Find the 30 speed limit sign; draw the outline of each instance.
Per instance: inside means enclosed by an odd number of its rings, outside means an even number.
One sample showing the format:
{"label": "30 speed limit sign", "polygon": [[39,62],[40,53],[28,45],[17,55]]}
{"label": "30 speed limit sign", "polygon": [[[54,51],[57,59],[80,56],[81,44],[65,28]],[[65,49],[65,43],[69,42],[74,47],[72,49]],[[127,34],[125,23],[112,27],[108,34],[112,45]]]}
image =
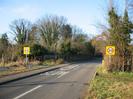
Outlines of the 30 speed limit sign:
{"label": "30 speed limit sign", "polygon": [[106,55],[115,55],[115,46],[106,46]]}

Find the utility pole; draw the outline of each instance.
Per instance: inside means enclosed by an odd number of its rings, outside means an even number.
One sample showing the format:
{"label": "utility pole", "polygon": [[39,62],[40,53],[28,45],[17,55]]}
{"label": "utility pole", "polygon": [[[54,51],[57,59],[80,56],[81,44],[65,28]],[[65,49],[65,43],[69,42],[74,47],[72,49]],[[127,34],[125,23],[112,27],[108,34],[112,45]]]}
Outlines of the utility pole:
{"label": "utility pole", "polygon": [[125,10],[128,11],[128,0],[125,0]]}
{"label": "utility pole", "polygon": [[26,32],[26,43],[28,43],[28,40],[29,32]]}
{"label": "utility pole", "polygon": [[109,0],[109,10],[112,10],[113,6],[113,0]]}

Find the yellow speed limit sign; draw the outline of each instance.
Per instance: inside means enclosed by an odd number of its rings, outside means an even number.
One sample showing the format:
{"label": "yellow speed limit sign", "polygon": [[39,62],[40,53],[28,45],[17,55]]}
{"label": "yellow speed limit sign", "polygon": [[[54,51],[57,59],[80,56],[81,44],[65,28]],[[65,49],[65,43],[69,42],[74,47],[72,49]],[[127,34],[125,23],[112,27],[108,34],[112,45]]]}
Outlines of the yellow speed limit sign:
{"label": "yellow speed limit sign", "polygon": [[115,55],[115,46],[106,46],[106,55]]}
{"label": "yellow speed limit sign", "polygon": [[30,54],[30,47],[24,47],[23,50],[23,54],[27,55]]}

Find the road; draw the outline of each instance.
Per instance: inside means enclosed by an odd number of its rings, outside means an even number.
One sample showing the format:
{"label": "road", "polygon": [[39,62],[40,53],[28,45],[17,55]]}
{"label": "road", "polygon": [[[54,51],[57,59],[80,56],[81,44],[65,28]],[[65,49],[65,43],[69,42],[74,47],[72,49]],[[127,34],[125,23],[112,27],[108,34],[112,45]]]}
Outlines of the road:
{"label": "road", "polygon": [[96,61],[90,61],[92,62],[87,62],[75,63],[65,67],[63,67],[59,69],[47,72],[34,76],[19,80],[2,85],[0,85],[0,99],[82,99],[83,95],[85,94],[85,90],[88,86],[88,82],[91,81],[92,77],[93,77],[96,70],[96,67],[101,63]]}

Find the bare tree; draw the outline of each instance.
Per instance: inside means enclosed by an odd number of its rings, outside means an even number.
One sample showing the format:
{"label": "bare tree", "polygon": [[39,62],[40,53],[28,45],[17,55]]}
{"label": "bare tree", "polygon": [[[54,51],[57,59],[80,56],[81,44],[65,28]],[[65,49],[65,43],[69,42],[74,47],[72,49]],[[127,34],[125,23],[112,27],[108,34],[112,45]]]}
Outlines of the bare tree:
{"label": "bare tree", "polygon": [[10,26],[11,30],[11,32],[14,36],[15,34],[15,40],[18,44],[22,44],[27,43],[29,38],[29,34],[32,30],[32,26],[30,22],[24,19],[17,19],[19,20],[14,20]]}
{"label": "bare tree", "polygon": [[43,19],[39,20],[38,25],[38,32],[40,33],[42,41],[43,41],[43,45],[45,46],[50,50],[56,49],[57,43],[60,38],[61,34],[61,29],[64,24],[65,24],[66,20],[64,17],[54,16],[45,16]]}

